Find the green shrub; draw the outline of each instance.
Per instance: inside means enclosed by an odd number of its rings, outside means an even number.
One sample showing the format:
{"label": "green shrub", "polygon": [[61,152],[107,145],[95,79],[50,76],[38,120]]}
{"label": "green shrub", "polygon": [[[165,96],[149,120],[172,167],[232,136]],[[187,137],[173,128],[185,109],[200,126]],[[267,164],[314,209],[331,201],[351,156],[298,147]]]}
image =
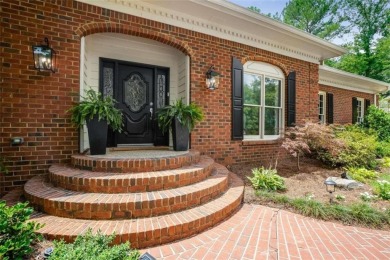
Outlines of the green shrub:
{"label": "green shrub", "polygon": [[350,126],[343,131],[337,132],[337,137],[343,141],[346,145],[346,149],[342,150],[339,154],[337,158],[338,164],[342,166],[349,166],[360,167],[373,168],[377,166],[376,158],[377,136],[372,132],[366,131],[363,129],[356,126]]}
{"label": "green shrub", "polygon": [[253,177],[248,177],[248,178],[251,182],[253,186],[256,190],[263,190],[272,191],[283,190],[285,189],[284,182],[283,178],[278,175],[276,169],[266,169],[263,167],[259,168],[252,169],[252,171]]}
{"label": "green shrub", "polygon": [[379,140],[381,141],[385,141],[390,142],[390,114],[389,114],[382,110],[374,106],[370,106],[366,115],[363,122],[363,126],[374,130],[377,132]]}
{"label": "green shrub", "polygon": [[34,222],[28,221],[34,209],[27,207],[28,203],[19,203],[13,206],[8,207],[4,201],[0,201],[0,259],[21,259],[33,251],[31,244],[43,239],[40,234],[34,232],[43,226]]}
{"label": "green shrub", "polygon": [[364,183],[366,183],[375,179],[378,177],[378,173],[376,171],[370,170],[363,168],[349,167],[351,168],[347,168],[347,171],[350,177],[355,180]]}
{"label": "green shrub", "polygon": [[377,142],[376,149],[377,158],[378,157],[382,158],[386,157],[390,157],[390,142],[386,142],[382,141],[383,142]]}
{"label": "green shrub", "polygon": [[384,200],[390,200],[390,182],[385,180],[378,180],[373,184],[374,188],[375,195],[376,193],[378,197],[383,199]]}
{"label": "green shrub", "polygon": [[386,157],[382,159],[384,160],[383,161],[382,166],[388,168],[390,168],[390,157]]}
{"label": "green shrub", "polygon": [[129,242],[122,244],[118,245],[110,246],[110,244],[113,240],[115,235],[105,236],[99,230],[96,235],[93,235],[90,228],[84,235],[80,235],[75,239],[74,243],[66,243],[63,241],[54,241],[54,248],[53,252],[49,258],[49,260],[117,260],[138,259],[140,255],[138,250],[131,250]]}

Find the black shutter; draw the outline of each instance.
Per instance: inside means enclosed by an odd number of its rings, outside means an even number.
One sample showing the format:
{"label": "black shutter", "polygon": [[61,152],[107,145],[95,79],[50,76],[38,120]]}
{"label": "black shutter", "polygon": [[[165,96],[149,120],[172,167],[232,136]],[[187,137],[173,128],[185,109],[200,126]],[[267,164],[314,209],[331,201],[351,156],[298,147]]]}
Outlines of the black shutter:
{"label": "black shutter", "polygon": [[365,105],[364,116],[367,115],[368,108],[370,105],[370,100],[369,99],[365,99]]}
{"label": "black shutter", "polygon": [[357,117],[358,113],[357,108],[357,99],[358,98],[354,97],[352,99],[352,122],[354,125],[357,121]]}
{"label": "black shutter", "polygon": [[243,66],[239,59],[232,57],[232,140],[243,140],[243,101],[244,103],[243,96]]}
{"label": "black shutter", "polygon": [[328,124],[332,124],[334,123],[333,118],[333,113],[334,109],[333,102],[333,94],[331,93],[327,93],[327,98],[326,96],[327,104],[327,122]]}
{"label": "black shutter", "polygon": [[289,73],[288,78],[288,83],[287,81],[288,87],[288,91],[287,110],[287,126],[295,126],[296,120],[296,72],[294,71]]}

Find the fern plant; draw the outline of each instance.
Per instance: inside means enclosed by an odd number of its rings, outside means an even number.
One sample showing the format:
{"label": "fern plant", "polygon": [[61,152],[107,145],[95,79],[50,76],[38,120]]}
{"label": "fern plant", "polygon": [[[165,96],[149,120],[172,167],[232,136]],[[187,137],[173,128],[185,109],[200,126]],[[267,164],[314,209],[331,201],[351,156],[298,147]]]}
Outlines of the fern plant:
{"label": "fern plant", "polygon": [[173,105],[166,106],[158,111],[158,116],[157,118],[159,127],[164,133],[168,131],[172,124],[173,118],[177,118],[181,125],[186,126],[190,133],[197,123],[203,120],[203,113],[201,108],[197,105],[193,103],[189,105],[185,104],[182,99],[178,99]]}
{"label": "fern plant", "polygon": [[103,97],[102,94],[91,89],[86,91],[86,97],[81,101],[70,109],[68,111],[71,115],[71,121],[76,127],[80,128],[85,124],[87,120],[91,120],[96,114],[99,121],[106,120],[111,129],[115,131],[121,132],[123,124],[122,115],[121,111],[114,107],[116,102],[112,97]]}

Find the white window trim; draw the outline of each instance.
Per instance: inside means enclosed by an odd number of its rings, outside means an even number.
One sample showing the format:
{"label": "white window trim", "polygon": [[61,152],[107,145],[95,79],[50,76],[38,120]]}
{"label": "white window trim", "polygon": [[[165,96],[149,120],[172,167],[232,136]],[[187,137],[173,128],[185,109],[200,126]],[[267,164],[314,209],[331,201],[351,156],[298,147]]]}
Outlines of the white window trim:
{"label": "white window trim", "polygon": [[[359,122],[359,117],[357,117],[356,121],[357,123],[361,123],[362,122],[364,117],[365,103],[365,99],[363,98],[357,98],[357,105],[360,101],[361,103],[360,111],[361,113],[361,119]],[[357,116],[359,115],[359,111],[358,110]]]}
{"label": "white window trim", "polygon": [[[261,92],[260,94],[262,98],[259,105],[253,105],[259,107],[261,115],[259,122],[259,135],[244,135],[244,141],[274,140],[276,140],[282,137],[284,133],[285,113],[285,78],[283,73],[280,68],[273,65],[267,63],[250,61],[244,64],[244,74],[249,74],[261,76],[262,79]],[[279,135],[264,135],[264,126],[265,106],[264,102],[265,94],[265,77],[273,79],[280,80],[281,84],[280,103],[281,101],[280,112],[279,124],[280,128],[279,131]],[[261,70],[248,68],[248,64],[252,64],[255,63],[265,69]],[[276,72],[274,74],[266,72],[267,68],[272,69]],[[245,99],[244,101],[244,107],[245,105]]]}
{"label": "white window trim", "polygon": [[[327,97],[326,92],[322,91],[319,91],[318,95],[321,96],[323,96],[323,110],[324,122],[322,122],[320,121],[321,124],[326,124],[327,120]],[[319,111],[318,109],[318,113],[320,116]],[[319,109],[319,105],[318,108]],[[319,103],[319,100],[318,101]]]}

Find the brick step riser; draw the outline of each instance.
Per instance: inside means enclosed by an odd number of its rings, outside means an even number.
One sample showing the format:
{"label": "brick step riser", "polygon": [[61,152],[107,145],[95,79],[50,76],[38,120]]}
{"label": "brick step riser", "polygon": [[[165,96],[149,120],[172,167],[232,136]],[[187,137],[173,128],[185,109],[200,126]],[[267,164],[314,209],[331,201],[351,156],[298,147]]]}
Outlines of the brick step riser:
{"label": "brick step riser", "polygon": [[52,171],[50,167],[48,177],[50,182],[56,187],[64,188],[68,190],[95,193],[123,193],[148,192],[162,190],[166,190],[185,186],[202,181],[210,176],[213,168],[211,163],[197,169],[174,175],[160,176],[146,176],[138,178],[134,178],[130,176],[122,179],[120,175],[114,178],[107,177],[106,179],[102,178],[80,178],[76,176],[64,176]]}
{"label": "brick step riser", "polygon": [[150,158],[140,159],[104,159],[81,155],[76,155],[72,156],[71,161],[71,165],[76,168],[83,170],[86,170],[100,172],[127,173],[134,172],[134,173],[141,172],[159,171],[175,169],[193,164],[199,162],[200,158],[200,153],[195,151],[191,151],[187,154],[183,155],[179,155],[175,157]]}
{"label": "brick step riser", "polygon": [[36,197],[26,194],[26,197],[34,207],[38,210],[54,216],[70,218],[100,220],[121,219],[131,219],[163,215],[173,213],[203,204],[219,196],[219,195],[228,189],[227,179],[218,185],[207,190],[207,193],[201,191],[178,197],[153,201],[144,201],[124,203],[118,203],[114,202],[110,203],[100,203],[96,204],[84,203],[72,203],[60,201],[52,201]]}
{"label": "brick step riser", "polygon": [[[135,248],[140,249],[163,244],[186,238],[203,231],[215,225],[231,216],[235,211],[239,209],[243,195],[242,195],[225,208],[205,217],[184,224],[156,229],[138,233],[136,232],[121,234],[116,234],[113,244],[118,244],[130,241],[132,247]],[[63,235],[37,231],[49,239],[53,240],[56,239],[58,240],[63,239],[68,242],[72,242],[77,237],[74,235]]]}

